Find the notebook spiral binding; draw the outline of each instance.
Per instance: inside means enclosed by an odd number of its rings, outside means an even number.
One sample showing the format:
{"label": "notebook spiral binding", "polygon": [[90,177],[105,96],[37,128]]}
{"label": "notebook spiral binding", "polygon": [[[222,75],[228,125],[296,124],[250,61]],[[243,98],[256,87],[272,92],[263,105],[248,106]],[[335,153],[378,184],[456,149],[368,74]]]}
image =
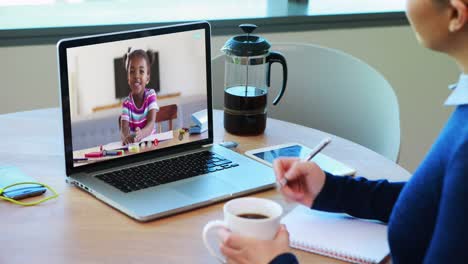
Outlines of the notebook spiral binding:
{"label": "notebook spiral binding", "polygon": [[371,264],[378,263],[378,262],[365,258],[354,255],[348,252],[344,252],[338,251],[331,249],[314,245],[299,241],[293,241],[290,243],[291,247],[306,251],[315,253],[321,255],[338,259],[354,263],[367,264]]}

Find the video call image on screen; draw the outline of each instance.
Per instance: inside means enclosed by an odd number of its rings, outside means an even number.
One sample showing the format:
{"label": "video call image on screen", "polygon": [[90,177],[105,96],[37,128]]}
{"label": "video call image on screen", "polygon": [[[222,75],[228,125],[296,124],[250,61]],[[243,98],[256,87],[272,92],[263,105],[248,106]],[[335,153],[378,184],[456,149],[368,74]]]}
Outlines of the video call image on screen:
{"label": "video call image on screen", "polygon": [[191,142],[208,138],[207,109],[206,50],[204,29],[98,44],[67,49],[67,59],[69,86],[72,139],[74,166],[79,166],[106,160]]}

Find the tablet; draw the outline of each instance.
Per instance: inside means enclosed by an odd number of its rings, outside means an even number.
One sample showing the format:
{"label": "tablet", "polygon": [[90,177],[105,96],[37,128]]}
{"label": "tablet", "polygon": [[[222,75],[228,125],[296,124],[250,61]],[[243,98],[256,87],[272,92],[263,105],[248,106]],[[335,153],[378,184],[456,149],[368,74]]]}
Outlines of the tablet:
{"label": "tablet", "polygon": [[[269,166],[272,166],[273,160],[280,157],[293,157],[304,158],[308,156],[312,149],[303,145],[296,143],[289,143],[251,150],[245,152],[245,155],[253,159]],[[335,175],[346,176],[354,175],[356,172],[356,170],[324,154],[318,153],[312,160],[323,170]]]}

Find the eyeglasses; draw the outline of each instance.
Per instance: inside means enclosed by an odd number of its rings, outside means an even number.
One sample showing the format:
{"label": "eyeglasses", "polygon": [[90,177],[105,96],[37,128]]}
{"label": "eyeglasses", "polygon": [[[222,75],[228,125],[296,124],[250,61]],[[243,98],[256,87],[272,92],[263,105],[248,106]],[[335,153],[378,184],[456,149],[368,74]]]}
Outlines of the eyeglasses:
{"label": "eyeglasses", "polygon": [[[24,182],[20,183],[17,183],[9,185],[3,188],[0,188],[0,199],[2,199],[18,205],[26,206],[30,206],[37,205],[44,202],[54,198],[58,197],[58,193],[51,187],[45,184],[36,182]],[[15,196],[15,198],[9,197],[8,193],[13,192],[17,190],[23,190],[30,189],[32,184],[34,188],[36,185],[38,188],[42,187],[47,189],[51,191],[52,195],[36,201],[30,202],[24,202],[18,201]],[[25,196],[27,197],[31,196],[31,192]],[[44,190],[42,190],[39,194],[44,192]],[[24,186],[23,188],[20,186]]]}

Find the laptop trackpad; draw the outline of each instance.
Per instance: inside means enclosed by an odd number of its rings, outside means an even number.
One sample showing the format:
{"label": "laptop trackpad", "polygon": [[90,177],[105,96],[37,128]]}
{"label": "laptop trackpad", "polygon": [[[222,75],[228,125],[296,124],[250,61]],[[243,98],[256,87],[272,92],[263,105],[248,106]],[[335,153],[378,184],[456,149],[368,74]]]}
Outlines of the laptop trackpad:
{"label": "laptop trackpad", "polygon": [[222,196],[236,192],[238,188],[218,179],[212,175],[205,175],[192,178],[181,182],[173,186],[176,190],[190,197],[192,197],[198,200],[199,199],[205,200],[214,198]]}

